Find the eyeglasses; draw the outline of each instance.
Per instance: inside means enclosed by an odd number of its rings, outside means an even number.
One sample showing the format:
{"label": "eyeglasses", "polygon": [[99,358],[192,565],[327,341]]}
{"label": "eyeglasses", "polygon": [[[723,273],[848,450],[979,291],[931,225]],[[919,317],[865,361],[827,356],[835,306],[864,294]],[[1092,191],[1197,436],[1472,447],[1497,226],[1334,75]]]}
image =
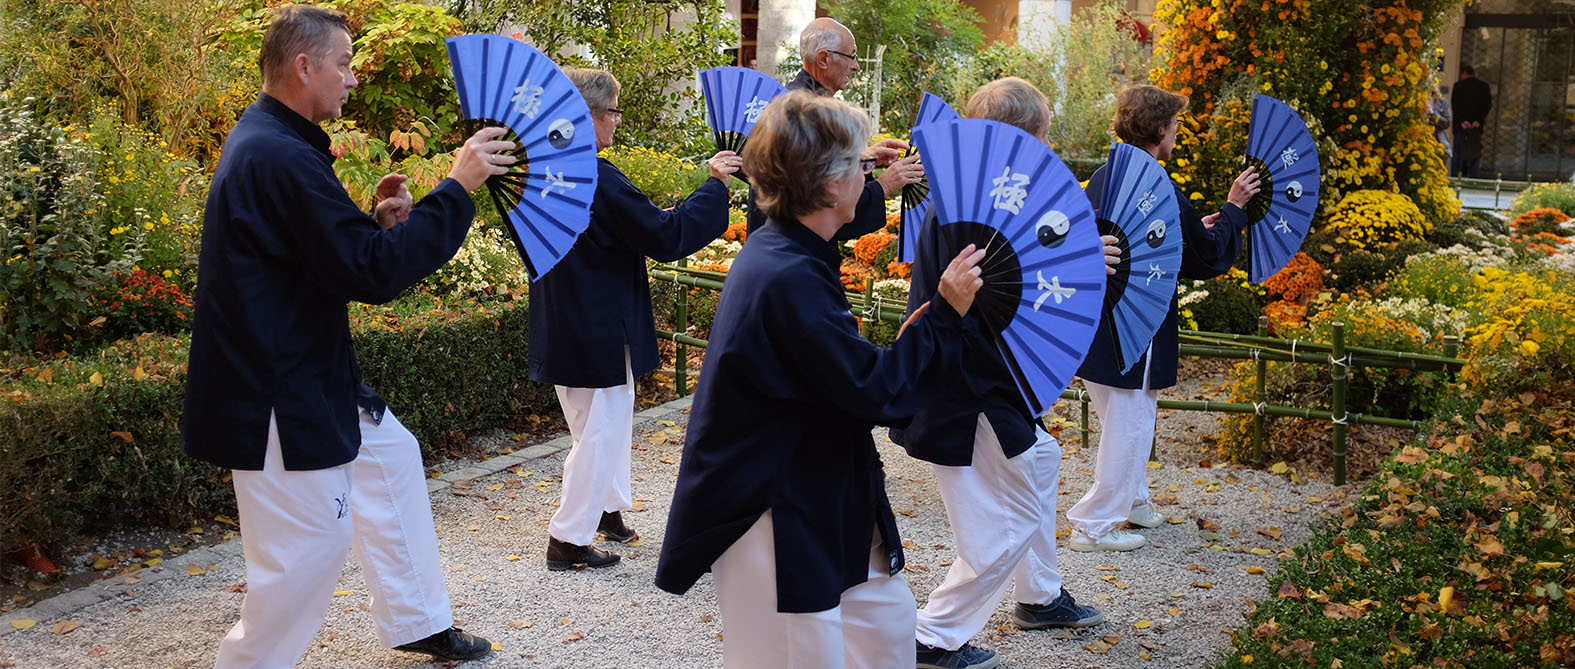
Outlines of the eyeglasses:
{"label": "eyeglasses", "polygon": [[624,112],[621,108],[613,107],[608,107],[605,111],[607,114],[616,115],[618,119],[622,119]]}
{"label": "eyeglasses", "polygon": [[859,163],[862,174],[871,174],[876,166],[877,159],[873,157],[866,158],[862,158]]}
{"label": "eyeglasses", "polygon": [[827,49],[828,52],[848,58],[848,59],[856,61],[857,57],[853,54],[846,53],[834,50]]}

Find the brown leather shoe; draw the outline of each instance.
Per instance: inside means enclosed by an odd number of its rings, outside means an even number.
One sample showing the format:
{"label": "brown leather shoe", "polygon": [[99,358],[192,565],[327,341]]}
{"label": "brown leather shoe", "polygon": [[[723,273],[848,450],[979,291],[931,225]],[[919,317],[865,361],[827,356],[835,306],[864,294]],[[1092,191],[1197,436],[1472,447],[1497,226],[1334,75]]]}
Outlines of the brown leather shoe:
{"label": "brown leather shoe", "polygon": [[598,527],[598,532],[605,536],[608,540],[627,544],[639,539],[638,533],[626,526],[621,516],[621,512],[603,512]]}
{"label": "brown leather shoe", "polygon": [[619,555],[591,546],[576,545],[560,541],[550,536],[546,554],[547,567],[551,571],[579,570],[587,568],[601,568],[617,564],[621,559]]}

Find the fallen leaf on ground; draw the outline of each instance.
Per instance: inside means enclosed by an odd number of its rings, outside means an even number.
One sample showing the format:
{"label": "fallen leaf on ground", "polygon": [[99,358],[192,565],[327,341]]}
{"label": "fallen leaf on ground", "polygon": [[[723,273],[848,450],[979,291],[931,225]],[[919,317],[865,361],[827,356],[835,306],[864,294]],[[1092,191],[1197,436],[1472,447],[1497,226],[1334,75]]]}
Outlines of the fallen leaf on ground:
{"label": "fallen leaf on ground", "polygon": [[1119,571],[1121,567],[1110,565],[1097,565],[1095,570],[1102,571]]}
{"label": "fallen leaf on ground", "polygon": [[508,561],[513,562],[521,560],[520,556],[511,554],[504,558]]}
{"label": "fallen leaf on ground", "polygon": [[52,634],[57,635],[63,635],[71,632],[83,626],[83,621],[79,620],[60,620],[51,629]]}
{"label": "fallen leaf on ground", "polygon": [[493,651],[499,651],[503,650],[503,646],[501,642],[493,641],[491,645]]}
{"label": "fallen leaf on ground", "polygon": [[36,625],[36,620],[24,618],[22,619],[15,619],[11,621],[11,625],[14,629],[21,630],[25,630],[31,628]]}
{"label": "fallen leaf on ground", "polygon": [[189,576],[197,576],[205,574],[207,572],[203,568],[195,564],[192,564],[187,566],[186,573]]}
{"label": "fallen leaf on ground", "polygon": [[667,457],[658,458],[660,463],[671,465],[676,463],[673,459]]}
{"label": "fallen leaf on ground", "polygon": [[566,643],[576,642],[585,638],[586,638],[586,635],[580,632],[574,632],[564,639],[563,643],[568,644]]}
{"label": "fallen leaf on ground", "polygon": [[346,596],[354,594],[354,590],[344,589],[335,589],[333,593],[333,597],[339,597]]}
{"label": "fallen leaf on ground", "polygon": [[1151,628],[1154,624],[1153,620],[1141,620],[1134,624],[1134,627],[1141,630]]}
{"label": "fallen leaf on ground", "polygon": [[1250,566],[1245,569],[1248,574],[1259,575],[1264,574],[1265,570],[1261,567],[1255,566]]}
{"label": "fallen leaf on ground", "polygon": [[508,621],[508,626],[515,629],[522,629],[530,627],[533,625],[533,621],[526,619],[513,619]]}

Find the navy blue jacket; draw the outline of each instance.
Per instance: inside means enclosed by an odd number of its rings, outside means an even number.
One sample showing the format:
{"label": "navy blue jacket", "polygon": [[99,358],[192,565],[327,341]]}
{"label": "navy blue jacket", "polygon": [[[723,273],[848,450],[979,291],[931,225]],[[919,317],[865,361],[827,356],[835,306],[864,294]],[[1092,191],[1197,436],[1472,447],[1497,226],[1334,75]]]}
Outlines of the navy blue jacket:
{"label": "navy blue jacket", "polygon": [[725,232],[728,222],[728,190],[723,182],[712,177],[672,211],[661,210],[611,162],[598,157],[599,175],[588,228],[552,270],[531,285],[528,318],[528,360],[531,379],[542,383],[579,388],[619,387],[627,381],[623,350],[629,347],[629,371],[637,378],[657,368],[658,356],[645,257],[672,262],[698,251]]}
{"label": "navy blue jacket", "polygon": [[[1153,363],[1145,361],[1146,353],[1123,375],[1119,368],[1109,318],[1102,319],[1093,339],[1090,350],[1077,374],[1085,380],[1116,388],[1143,389],[1145,364],[1149,367],[1148,388],[1157,390],[1175,386],[1179,351],[1178,298],[1173,297],[1168,314],[1152,340]],[[1183,235],[1182,262],[1178,278],[1191,280],[1213,278],[1229,271],[1242,249],[1242,233],[1248,224],[1247,214],[1234,204],[1226,203],[1219,211],[1221,215],[1213,229],[1206,229],[1199,214],[1190,203],[1182,189],[1172,182],[1180,210],[1180,224]],[[1105,177],[1105,167],[1101,166],[1091,177],[1085,190],[1098,215]]]}
{"label": "navy blue jacket", "polygon": [[892,424],[906,419],[938,397],[938,387],[956,382],[961,348],[950,342],[977,328],[973,319],[963,319],[941,298],[889,348],[877,348],[860,336],[840,281],[840,255],[835,246],[795,221],[771,220],[746,243],[733,265],[719,302],[695,400],[655,581],[664,590],[681,595],[769,509],[773,514],[779,612],[816,612],[836,607],[844,590],[867,581],[872,535],[878,531],[893,575],[904,565],[901,544],[884,485],[884,473],[871,433],[875,423]]}
{"label": "navy blue jacket", "polygon": [[275,413],[284,465],[289,470],[316,470],[353,461],[360,447],[359,410],[364,407],[380,420],[385,404],[362,380],[352,346],[346,307],[349,301],[385,303],[445,264],[458,251],[475,217],[471,198],[457,181],[444,180],[416,205],[407,221],[385,231],[353,202],[335,174],[328,134],[272,97],[264,94],[246,111],[226,139],[206,203],[184,411],[180,425],[184,447],[194,457],[237,470],[263,469],[270,411]]}
{"label": "navy blue jacket", "polygon": [[[843,241],[856,238],[882,229],[886,226],[885,197],[884,188],[870,176],[866,176],[866,183],[856,207],[853,220],[835,233],[832,241]],[[767,215],[757,206],[755,192],[752,186],[748,191],[746,210],[746,232],[751,235],[766,222]],[[828,98],[832,93],[805,71],[801,70],[797,77],[786,85],[786,91],[807,90]]]}
{"label": "navy blue jacket", "polygon": [[[893,428],[890,432],[891,439],[904,447],[912,457],[945,466],[970,466],[979,413],[985,414],[1006,457],[1011,458],[1023,453],[1036,442],[1036,420],[1023,401],[1000,349],[986,332],[976,331],[963,339],[963,382],[949,385],[937,400],[917,414],[906,428]],[[911,315],[918,307],[932,300],[936,294],[940,274],[959,250],[945,249],[938,238],[936,211],[932,206],[921,226],[910,285],[907,313]]]}

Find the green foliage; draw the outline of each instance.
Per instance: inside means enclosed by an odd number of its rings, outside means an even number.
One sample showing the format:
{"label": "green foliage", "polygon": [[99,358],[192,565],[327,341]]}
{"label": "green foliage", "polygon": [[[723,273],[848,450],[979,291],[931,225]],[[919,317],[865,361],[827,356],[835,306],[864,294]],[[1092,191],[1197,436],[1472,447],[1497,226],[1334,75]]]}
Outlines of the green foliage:
{"label": "green foliage", "polygon": [[522,31],[524,37],[546,54],[553,54],[561,67],[597,67],[611,72],[621,84],[619,107],[626,110],[618,141],[632,145],[667,148],[685,154],[707,152],[712,149],[697,89],[674,86],[692,81],[696,70],[729,64],[724,49],[737,41],[737,24],[727,16],[722,0],[611,0],[604,2],[502,0],[470,3],[480,9],[498,14]]}
{"label": "green foliage", "polygon": [[95,171],[101,176],[98,186],[105,199],[98,225],[108,244],[103,251],[109,257],[132,257],[140,267],[169,278],[188,291],[194,286],[200,241],[200,224],[209,178],[195,160],[178,157],[165,141],[152,134],[122,124],[118,118],[101,112],[91,116],[85,129],[71,134],[91,147],[96,158]]}
{"label": "green foliage", "polygon": [[88,322],[89,297],[112,281],[116,272],[128,271],[135,257],[105,255],[106,235],[98,223],[106,204],[93,166],[98,154],[84,140],[68,138],[66,131],[39,123],[25,105],[11,105],[0,99],[0,264],[0,346],[18,350],[55,351]]}
{"label": "green foliage", "polygon": [[[886,45],[882,65],[881,118],[875,120],[878,127],[905,134],[912,123],[923,91],[940,93],[957,90],[970,67],[969,58],[982,47],[983,34],[977,24],[982,20],[975,11],[958,0],[834,0],[822,4],[828,13],[847,26],[855,37],[861,55],[872,55],[877,45]],[[863,78],[873,76],[873,67],[856,74],[844,96],[867,109],[871,100],[865,99],[873,88]]]}
{"label": "green foliage", "polygon": [[1575,216],[1575,181],[1569,182],[1535,184],[1520,193],[1514,201],[1508,212],[1511,218],[1518,216],[1532,210],[1542,208],[1550,208],[1559,210],[1570,216]]}
{"label": "green foliage", "polygon": [[979,53],[950,94],[959,109],[979,86],[1004,76],[1018,76],[1031,82],[1047,97],[1051,110],[1049,141],[1062,158],[1096,159],[1102,165],[1112,139],[1110,128],[1115,109],[1115,93],[1123,84],[1143,81],[1154,61],[1147,48],[1135,41],[1123,23],[1124,12],[1114,3],[1107,0],[1078,12],[1069,25],[1057,26],[1046,47],[1030,49],[1015,44],[997,43]]}
{"label": "green foliage", "polygon": [[400,0],[334,0],[326,4],[345,12],[355,39],[352,66],[360,82],[343,108],[345,118],[352,119],[374,137],[386,137],[395,158],[426,154],[423,139],[417,146],[401,145],[401,133],[415,132],[444,147],[460,145],[467,135],[459,119],[458,104],[444,40],[461,33],[461,22],[439,7]]}
{"label": "green foliage", "polygon": [[1265,299],[1260,289],[1256,289],[1233,277],[1221,277],[1204,282],[1207,295],[1197,301],[1190,307],[1198,330],[1244,334],[1256,333],[1257,323]]}
{"label": "green foliage", "polygon": [[514,290],[522,294],[527,288],[528,279],[516,248],[501,227],[477,221],[456,256],[426,280],[425,284],[437,294],[447,297],[472,297],[482,299],[495,295],[513,294]]}
{"label": "green foliage", "polygon": [[191,2],[184,0],[101,0],[90,2],[12,2],[0,5],[0,54],[19,65],[8,85],[17,96],[35,98],[35,109],[49,118],[68,122],[86,119],[102,106],[116,107],[123,123],[152,130],[182,156],[214,152],[239,110],[250,102],[256,91],[256,51],[231,50],[230,32],[244,24],[247,16],[239,2]]}
{"label": "green foliage", "polygon": [[[70,544],[85,532],[104,527],[149,524],[172,526],[214,516],[234,504],[225,472],[188,457],[181,448],[178,425],[185,390],[188,337],[146,335],[79,357],[60,359],[0,358],[0,498],[0,550],[10,550],[19,541],[36,541],[48,546]],[[382,307],[353,306],[352,327],[359,361],[369,384],[378,389],[406,427],[417,436],[428,459],[460,442],[466,432],[508,425],[518,417],[552,411],[556,401],[552,388],[528,381],[526,311],[524,302],[442,302],[416,292]]]}
{"label": "green foliage", "polygon": [[1271,595],[1250,609],[1245,624],[1233,633],[1234,647],[1222,666],[1332,666],[1337,659],[1347,666],[1529,667],[1575,665],[1575,589],[1570,588],[1575,542],[1568,503],[1575,491],[1575,446],[1570,441],[1572,409],[1568,389],[1494,399],[1490,390],[1461,384],[1446,403],[1433,427],[1383,466],[1351,506],[1328,518],[1282,571],[1269,577]]}
{"label": "green foliage", "polygon": [[602,150],[600,156],[610,161],[658,206],[664,208],[676,205],[709,177],[709,168],[703,164],[697,165],[664,151],[635,146],[615,145]]}

